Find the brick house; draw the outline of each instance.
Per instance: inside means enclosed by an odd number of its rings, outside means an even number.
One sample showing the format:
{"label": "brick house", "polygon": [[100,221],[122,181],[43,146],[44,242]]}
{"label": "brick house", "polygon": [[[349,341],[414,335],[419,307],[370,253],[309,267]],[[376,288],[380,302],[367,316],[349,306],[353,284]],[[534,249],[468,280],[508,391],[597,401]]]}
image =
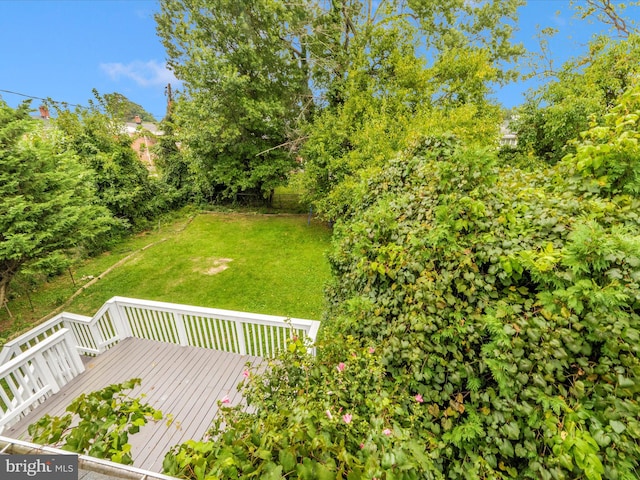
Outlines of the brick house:
{"label": "brick house", "polygon": [[142,162],[151,173],[155,172],[154,155],[150,149],[158,142],[157,137],[164,134],[158,128],[156,124],[149,122],[143,122],[139,116],[136,116],[133,122],[129,122],[125,123],[125,129],[127,134],[133,138],[132,147],[136,152]]}

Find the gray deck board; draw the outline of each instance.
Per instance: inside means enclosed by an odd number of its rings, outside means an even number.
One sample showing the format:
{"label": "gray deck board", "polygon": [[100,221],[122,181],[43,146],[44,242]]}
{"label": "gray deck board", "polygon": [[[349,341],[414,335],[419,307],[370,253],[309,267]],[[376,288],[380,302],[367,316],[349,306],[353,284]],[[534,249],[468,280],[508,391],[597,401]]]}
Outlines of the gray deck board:
{"label": "gray deck board", "polygon": [[218,411],[217,401],[228,395],[231,406],[243,401],[237,390],[237,384],[242,381],[246,363],[258,365],[264,361],[260,358],[195,347],[188,347],[142,339],[127,338],[106,352],[85,362],[86,370],[15,425],[2,432],[6,437],[30,441],[27,426],[46,414],[62,416],[70,402],[82,393],[87,393],[137,377],[142,379],[142,385],[134,390],[133,395],[144,394],[146,402],[165,413],[173,415],[173,422],[169,425],[164,421],[150,423],[141,429],[139,433],[130,436],[134,466],[161,473],[164,455],[171,447],[189,439],[200,439],[205,435]]}

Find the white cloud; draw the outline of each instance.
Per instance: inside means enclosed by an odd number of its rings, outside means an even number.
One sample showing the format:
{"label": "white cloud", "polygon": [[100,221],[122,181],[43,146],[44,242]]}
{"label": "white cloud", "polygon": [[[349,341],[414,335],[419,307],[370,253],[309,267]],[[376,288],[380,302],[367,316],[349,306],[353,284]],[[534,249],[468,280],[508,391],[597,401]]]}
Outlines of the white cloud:
{"label": "white cloud", "polygon": [[139,9],[135,10],[135,16],[142,20],[149,20],[153,21],[153,17],[154,15],[153,11],[146,9]]}
{"label": "white cloud", "polygon": [[549,20],[553,23],[558,27],[566,27],[569,22],[568,21],[565,17],[561,16],[561,12],[559,10],[554,17],[549,17]]}
{"label": "white cloud", "polygon": [[100,68],[113,80],[119,80],[122,78],[127,78],[133,80],[139,85],[143,87],[162,85],[169,83],[176,83],[177,81],[173,73],[168,69],[166,65],[160,63],[155,60],[151,60],[146,62],[140,61],[135,61],[127,64],[119,63],[104,63],[100,64]]}

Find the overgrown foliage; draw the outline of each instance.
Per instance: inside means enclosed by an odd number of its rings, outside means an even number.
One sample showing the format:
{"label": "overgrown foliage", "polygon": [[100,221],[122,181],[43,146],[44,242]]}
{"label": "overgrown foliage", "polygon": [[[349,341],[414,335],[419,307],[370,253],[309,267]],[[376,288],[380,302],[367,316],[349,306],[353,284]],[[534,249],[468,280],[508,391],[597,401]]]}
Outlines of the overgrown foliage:
{"label": "overgrown foliage", "polygon": [[132,464],[131,447],[128,436],[136,433],[151,420],[157,421],[163,418],[162,412],[143,402],[141,397],[129,397],[130,391],[142,383],[138,377],[122,383],[111,385],[99,391],[80,395],[66,409],[68,413],[61,417],[46,415],[27,428],[34,443],[53,446],[66,450],[98,458],[104,458],[121,464]]}
{"label": "overgrown foliage", "polygon": [[564,162],[574,164],[577,171],[584,181],[583,189],[586,194],[593,194],[607,198],[626,199],[625,195],[636,197],[640,195],[640,166],[638,152],[638,142],[640,138],[639,120],[640,104],[640,88],[634,87],[623,94],[617,104],[597,122],[593,121],[590,129],[582,133],[579,140],[574,141],[575,154],[568,155]]}
{"label": "overgrown foliage", "polygon": [[591,118],[599,118],[618,103],[620,97],[637,79],[640,72],[638,60],[640,56],[640,36],[633,34],[624,40],[616,41],[606,37],[600,37],[592,41],[588,54],[584,57],[567,62],[557,74],[557,79],[545,84],[539,89],[531,94],[527,102],[517,109],[517,119],[512,123],[518,134],[518,148],[553,164],[561,160],[563,156],[574,151],[570,141],[578,138],[579,133],[589,128]]}
{"label": "overgrown foliage", "polygon": [[358,186],[352,214],[335,225],[335,248],[331,258],[335,280],[329,291],[330,306],[315,361],[305,357],[303,345],[292,343],[290,355],[275,363],[264,376],[250,376],[246,400],[257,410],[251,414],[232,411],[213,428],[210,440],[179,445],[168,456],[164,465],[172,473],[200,479],[209,474],[222,478],[311,478],[588,479],[635,479],[640,465],[640,359],[640,314],[640,230],[634,169],[640,151],[635,139],[640,129],[639,87],[626,93],[611,115],[585,133],[575,152],[553,167],[547,165],[529,171],[497,163],[494,150],[469,147],[452,138],[426,138],[389,161],[384,169]]}
{"label": "overgrown foliage", "polygon": [[638,297],[638,227],[635,214],[618,212],[619,204],[637,204],[632,197],[609,202],[600,197],[580,201],[582,179],[563,180],[574,169],[571,161],[545,173],[556,181],[548,186],[540,181],[541,172],[529,174],[510,168],[497,169],[490,155],[461,149],[450,157],[429,153],[395,161],[378,182],[368,187],[359,217],[338,227],[339,244],[333,262],[337,280],[325,335],[334,339],[350,335],[379,345],[391,384],[399,382],[420,393],[433,413],[416,433],[426,443],[436,441],[430,452],[440,471],[452,478],[634,478],[639,436],[637,395],[640,366],[637,359],[640,318],[633,313]]}
{"label": "overgrown foliage", "polygon": [[[260,0],[241,2],[162,0],[161,13],[156,16],[158,32],[168,52],[170,66],[184,83],[184,93],[175,106],[175,131],[196,190],[208,200],[233,197],[247,192],[268,198],[274,188],[285,183],[295,158],[305,161],[310,199],[327,219],[347,204],[350,181],[365,166],[380,165],[391,152],[403,148],[413,139],[406,127],[429,117],[425,112],[435,103],[438,107],[427,125],[436,125],[435,119],[471,117],[476,132],[496,131],[497,120],[481,121],[497,115],[497,109],[487,99],[491,84],[502,84],[518,75],[509,65],[522,53],[522,47],[510,43],[519,0],[494,0],[483,2],[362,2],[358,1],[322,2],[311,0],[289,3]],[[327,194],[336,197],[325,202]],[[387,144],[378,140],[388,136]],[[178,163],[178,157],[167,157]]]}
{"label": "overgrown foliage", "polygon": [[132,147],[132,138],[125,132],[123,122],[110,109],[106,100],[95,91],[96,101],[87,109],[78,107],[75,111],[65,110],[58,111],[54,122],[55,128],[62,134],[62,142],[69,152],[76,155],[84,167],[92,171],[95,189],[101,204],[107,207],[119,223],[119,231],[114,228],[111,233],[116,238],[132,228],[143,226],[145,222],[167,209],[170,199],[164,185],[149,176],[149,172],[139,159]]}
{"label": "overgrown foliage", "polygon": [[307,345],[295,338],[289,345],[288,352],[262,376],[254,377],[250,371],[245,372],[248,379],[244,391],[249,401],[257,410],[255,414],[243,413],[242,407],[222,408],[207,438],[200,441],[193,440],[175,447],[164,457],[164,471],[168,474],[186,478],[257,478],[266,479],[297,478],[304,479],[367,478],[398,478],[425,479],[443,477],[433,474],[433,462],[425,452],[420,440],[411,436],[411,429],[390,422],[399,408],[405,410],[408,417],[419,424],[424,411],[420,395],[411,396],[405,388],[399,385],[390,390],[384,381],[384,369],[375,348],[357,348],[353,342],[343,345],[344,363],[318,362],[307,354]]}

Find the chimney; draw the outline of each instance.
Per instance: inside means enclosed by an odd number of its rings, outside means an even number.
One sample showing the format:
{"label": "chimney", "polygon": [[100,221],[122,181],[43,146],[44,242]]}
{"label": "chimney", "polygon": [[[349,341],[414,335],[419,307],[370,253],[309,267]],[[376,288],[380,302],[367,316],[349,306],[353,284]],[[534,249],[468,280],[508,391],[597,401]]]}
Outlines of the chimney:
{"label": "chimney", "polygon": [[49,119],[50,117],[49,112],[47,107],[43,105],[42,104],[39,108],[39,113],[41,118],[44,119]]}
{"label": "chimney", "polygon": [[139,115],[136,115],[134,118],[134,122],[139,125],[143,122],[142,121]]}

